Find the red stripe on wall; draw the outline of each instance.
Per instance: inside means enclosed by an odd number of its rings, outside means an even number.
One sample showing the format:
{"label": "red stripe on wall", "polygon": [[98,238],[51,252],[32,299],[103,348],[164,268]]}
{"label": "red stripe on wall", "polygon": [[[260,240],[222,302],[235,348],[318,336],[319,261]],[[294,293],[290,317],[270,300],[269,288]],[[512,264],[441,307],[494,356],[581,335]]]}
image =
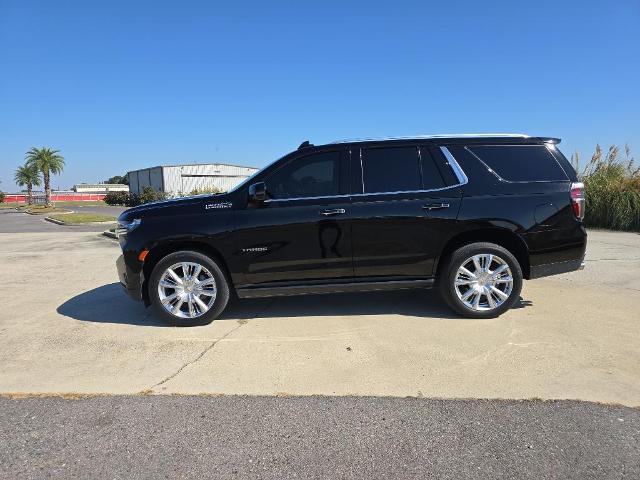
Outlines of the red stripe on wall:
{"label": "red stripe on wall", "polygon": [[[62,194],[51,194],[51,201],[100,201],[105,198],[106,194],[96,194],[74,193],[66,193]],[[27,194],[5,194],[5,203],[26,203]]]}

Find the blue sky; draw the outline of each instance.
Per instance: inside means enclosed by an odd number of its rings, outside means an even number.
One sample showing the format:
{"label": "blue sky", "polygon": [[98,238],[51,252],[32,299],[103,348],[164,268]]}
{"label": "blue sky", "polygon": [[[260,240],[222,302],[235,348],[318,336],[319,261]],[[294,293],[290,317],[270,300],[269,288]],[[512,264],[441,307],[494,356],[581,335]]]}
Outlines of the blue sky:
{"label": "blue sky", "polygon": [[322,143],[344,138],[460,132],[517,132],[562,137],[561,147],[567,156],[576,148],[587,156],[598,142],[604,145],[630,143],[640,158],[640,4],[639,0],[536,2],[299,2],[111,1],[104,2],[0,0],[0,189],[14,191],[13,173],[30,147],[44,145],[60,149],[68,162],[65,172],[54,180],[54,187],[101,180],[137,168],[168,163],[224,162],[261,166],[295,148],[303,140]]}

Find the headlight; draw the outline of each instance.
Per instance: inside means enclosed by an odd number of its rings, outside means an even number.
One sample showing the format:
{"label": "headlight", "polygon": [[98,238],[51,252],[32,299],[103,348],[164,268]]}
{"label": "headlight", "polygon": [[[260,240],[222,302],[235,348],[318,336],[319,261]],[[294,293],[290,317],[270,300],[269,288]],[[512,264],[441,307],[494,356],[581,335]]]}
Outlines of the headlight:
{"label": "headlight", "polygon": [[116,229],[116,235],[119,237],[125,235],[133,230],[140,225],[142,219],[135,219],[129,222],[118,221]]}

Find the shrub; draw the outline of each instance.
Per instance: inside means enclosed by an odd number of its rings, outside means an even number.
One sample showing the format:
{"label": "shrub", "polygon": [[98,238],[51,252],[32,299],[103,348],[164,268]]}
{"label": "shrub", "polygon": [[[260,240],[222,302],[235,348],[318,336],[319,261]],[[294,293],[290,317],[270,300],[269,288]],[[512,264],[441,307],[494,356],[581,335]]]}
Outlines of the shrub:
{"label": "shrub", "polygon": [[225,192],[224,191],[224,190],[217,187],[207,187],[205,188],[197,188],[193,189],[190,193],[190,195],[211,194],[216,194]]}
{"label": "shrub", "polygon": [[139,195],[139,203],[142,204],[168,199],[167,198],[167,194],[163,192],[159,192],[154,190],[151,186],[145,186],[142,191]]}
{"label": "shrub", "polygon": [[[604,157],[599,144],[589,163],[579,176],[585,185],[586,195],[586,203],[585,222],[586,226],[619,230],[640,231],[640,169],[635,167],[629,146],[625,146],[625,159],[619,158],[620,152],[618,146],[611,146]],[[579,156],[575,155],[573,163],[577,166]]]}
{"label": "shrub", "polygon": [[137,194],[132,193],[128,194],[127,199],[126,206],[131,207],[137,206],[141,204],[139,195]]}
{"label": "shrub", "polygon": [[5,193],[0,191],[0,203],[4,203],[5,199]]}
{"label": "shrub", "polygon": [[155,191],[150,185],[143,188],[142,193],[138,194],[126,192],[108,192],[103,201],[109,205],[122,205],[130,207],[137,206],[141,204],[164,200],[167,198],[167,193]]}
{"label": "shrub", "polygon": [[104,198],[104,202],[109,205],[128,205],[129,198],[129,193],[124,191],[115,191],[113,192],[108,192]]}

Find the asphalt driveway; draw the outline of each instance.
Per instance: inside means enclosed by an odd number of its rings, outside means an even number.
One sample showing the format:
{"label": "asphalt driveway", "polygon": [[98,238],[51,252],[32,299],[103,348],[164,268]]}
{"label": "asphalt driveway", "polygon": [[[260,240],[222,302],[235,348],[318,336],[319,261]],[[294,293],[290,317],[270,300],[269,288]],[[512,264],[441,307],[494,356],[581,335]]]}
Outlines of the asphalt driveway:
{"label": "asphalt driveway", "polygon": [[0,476],[4,478],[109,478],[322,479],[431,478],[460,480],[484,478],[525,479],[636,479],[640,477],[640,410],[578,402],[504,401],[342,397],[241,397],[121,396],[67,400],[56,398],[0,399]]}
{"label": "asphalt driveway", "polygon": [[[64,232],[64,231],[85,232],[101,232],[109,228],[109,225],[102,224],[96,225],[59,225],[49,222],[44,219],[45,215],[31,215],[11,209],[4,208],[0,210],[0,234],[9,233]],[[96,206],[78,207],[74,206],[68,209],[82,213],[95,213],[105,215],[111,215],[116,217],[126,209],[122,207]]]}

